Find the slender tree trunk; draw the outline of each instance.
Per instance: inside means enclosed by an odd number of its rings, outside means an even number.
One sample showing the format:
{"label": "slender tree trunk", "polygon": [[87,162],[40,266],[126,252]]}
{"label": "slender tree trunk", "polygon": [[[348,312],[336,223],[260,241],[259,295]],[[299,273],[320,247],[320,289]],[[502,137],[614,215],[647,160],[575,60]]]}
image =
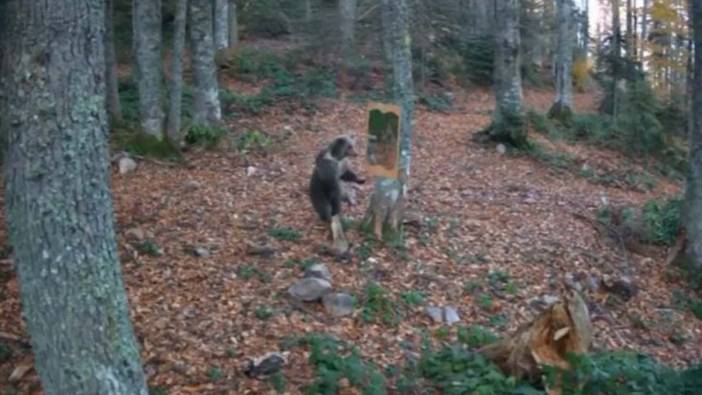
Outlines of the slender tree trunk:
{"label": "slender tree trunk", "polygon": [[589,12],[589,7],[590,0],[584,0],[584,11],[581,36],[582,34],[582,49],[583,47],[582,56],[584,61],[587,62],[589,55],[590,34],[589,27],[590,29]]}
{"label": "slender tree trunk", "polygon": [[527,143],[527,132],[523,117],[521,76],[519,16],[519,0],[495,0],[496,31],[495,38],[495,83],[494,87],[496,99],[496,106],[492,124],[486,131],[491,140],[505,142],[517,146],[521,146]]}
{"label": "slender tree trunk", "polygon": [[645,55],[645,49],[648,38],[647,35],[648,19],[650,0],[643,0],[643,5],[641,17],[641,33],[639,45],[640,45],[639,54],[639,58],[642,65],[644,65]]}
{"label": "slender tree trunk", "polygon": [[218,125],[221,120],[221,110],[215,60],[215,51],[213,39],[213,13],[212,0],[190,0],[189,5],[191,58],[193,75],[193,120],[195,124],[210,126]]}
{"label": "slender tree trunk", "polygon": [[634,11],[632,3],[632,0],[626,0],[626,56],[628,59],[635,60],[636,49],[634,46],[634,35],[636,34],[634,26]]}
{"label": "slender tree trunk", "polygon": [[702,48],[702,0],[691,0],[693,9],[692,15],[693,21],[695,49],[694,54],[694,82],[692,112],[693,122],[690,134],[690,143],[689,156],[690,170],[688,175],[686,191],[687,204],[686,227],[688,235],[687,252],[692,267],[698,271],[702,269],[702,66],[702,51],[696,49]]}
{"label": "slender tree trunk", "polygon": [[[375,182],[373,196],[369,210],[369,222],[377,224],[388,224],[386,228],[391,230],[395,235],[388,235],[392,238],[400,236],[404,204],[406,200],[410,173],[412,134],[412,123],[414,108],[414,90],[412,72],[411,41],[409,22],[409,8],[406,0],[382,0],[381,4],[383,16],[383,34],[387,36],[385,41],[391,49],[388,54],[391,58],[392,68],[392,96],[395,102],[401,108],[400,123],[400,161],[399,165],[400,171],[399,179],[378,178]],[[376,225],[376,236],[382,237],[378,230]]]}
{"label": "slender tree trunk", "polygon": [[133,0],[133,40],[135,60],[134,67],[139,97],[140,121],[142,130],[146,133],[155,137],[159,140],[163,138],[164,114],[162,100],[162,90],[163,78],[161,66],[162,35],[161,28],[161,0]]}
{"label": "slender tree trunk", "polygon": [[229,35],[229,21],[228,0],[214,0],[213,15],[213,26],[215,50],[221,50],[227,48],[229,45],[228,41]]}
{"label": "slender tree trunk", "polygon": [[339,12],[342,47],[342,53],[346,60],[353,54],[355,39],[356,13],[357,9],[357,0],[339,0]]}
{"label": "slender tree trunk", "polygon": [[311,22],[313,17],[312,4],[312,0],[303,0],[305,1],[304,6],[305,4],[305,23],[309,23]]}
{"label": "slender tree trunk", "polygon": [[229,42],[229,48],[232,49],[239,45],[239,33],[237,5],[236,0],[229,0],[228,12],[229,12],[228,16],[229,28],[228,26]]}
{"label": "slender tree trunk", "polygon": [[393,67],[393,49],[394,45],[392,32],[389,27],[392,25],[393,17],[394,17],[391,13],[391,7],[382,2],[381,6],[382,36],[382,43],[384,66],[384,84],[386,97],[394,99]]}
{"label": "slender tree trunk", "polygon": [[170,104],[167,123],[167,136],[169,140],[174,147],[180,147],[182,142],[182,137],[180,132],[181,126],[182,91],[183,81],[183,58],[185,43],[187,8],[188,4],[188,0],[177,0],[174,26],[173,47],[173,51],[171,67],[170,94]]}
{"label": "slender tree trunk", "polygon": [[612,114],[616,119],[618,115],[619,99],[619,89],[618,84],[620,76],[621,50],[621,33],[620,10],[620,5],[619,0],[612,0],[612,29],[613,62],[614,60],[612,74],[613,72],[612,91]]}
{"label": "slender tree trunk", "polygon": [[554,103],[549,112],[549,116],[564,121],[568,121],[572,115],[572,67],[574,36],[573,22],[574,12],[574,8],[571,0],[556,0],[557,6],[557,25],[558,35],[556,65],[556,95]]}
{"label": "slender tree trunk", "polygon": [[0,95],[0,131],[9,144],[5,169],[6,216],[19,282],[24,315],[31,340],[35,366],[47,395],[129,395],[147,395],[138,347],[130,324],[128,304],[120,270],[114,230],[112,200],[108,185],[109,175],[107,133],[108,127],[105,106],[104,2],[79,0],[47,1],[8,0],[0,3],[0,92],[9,92],[13,95]]}
{"label": "slender tree trunk", "polygon": [[117,64],[114,39],[114,24],[113,20],[114,10],[114,0],[106,0],[105,3],[106,10],[105,15],[105,50],[106,74],[105,78],[106,84],[106,95],[107,111],[112,122],[121,123],[123,119],[118,89]]}

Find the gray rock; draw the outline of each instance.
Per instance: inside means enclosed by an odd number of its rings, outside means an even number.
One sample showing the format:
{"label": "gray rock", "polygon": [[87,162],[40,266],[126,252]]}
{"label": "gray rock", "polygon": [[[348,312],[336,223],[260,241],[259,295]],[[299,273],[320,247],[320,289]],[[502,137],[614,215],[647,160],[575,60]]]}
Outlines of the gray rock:
{"label": "gray rock", "polygon": [[202,186],[200,182],[193,180],[189,180],[185,182],[184,181],[183,188],[187,191],[194,191],[198,189]]}
{"label": "gray rock", "polygon": [[443,312],[443,319],[446,324],[451,325],[455,323],[460,321],[460,318],[456,309],[452,306],[445,306]]}
{"label": "gray rock", "polygon": [[331,288],[329,281],[323,279],[311,277],[307,277],[298,281],[287,290],[290,296],[296,300],[306,302],[311,302],[319,300],[321,297],[330,292]]}
{"label": "gray rock", "polygon": [[425,312],[434,322],[438,323],[442,323],[443,321],[443,312],[441,308],[440,307],[432,306],[428,306],[425,308]]}
{"label": "gray rock", "polygon": [[130,158],[125,156],[125,157],[120,158],[118,162],[119,173],[123,175],[133,171],[137,169],[137,162]]}
{"label": "gray rock", "polygon": [[138,228],[131,228],[125,232],[125,237],[130,240],[138,241],[142,241],[146,238],[146,234],[145,233],[142,229]]}
{"label": "gray rock", "polygon": [[306,278],[317,278],[325,280],[331,283],[331,274],[329,270],[326,265],[322,264],[314,264],[305,271],[304,276]]}
{"label": "gray rock", "polygon": [[249,360],[248,365],[244,370],[244,373],[249,377],[255,378],[266,377],[276,373],[280,371],[287,361],[286,355],[276,352],[271,352],[260,357]]}
{"label": "gray rock", "polygon": [[325,310],[331,315],[335,317],[340,317],[349,315],[353,313],[354,301],[353,297],[351,295],[343,293],[330,293],[323,296],[322,300]]}
{"label": "gray rock", "polygon": [[506,153],[507,149],[505,145],[503,144],[498,144],[496,148],[498,154],[503,155]]}
{"label": "gray rock", "polygon": [[207,258],[211,256],[211,252],[207,249],[204,247],[200,246],[193,248],[193,254],[197,257],[203,258]]}

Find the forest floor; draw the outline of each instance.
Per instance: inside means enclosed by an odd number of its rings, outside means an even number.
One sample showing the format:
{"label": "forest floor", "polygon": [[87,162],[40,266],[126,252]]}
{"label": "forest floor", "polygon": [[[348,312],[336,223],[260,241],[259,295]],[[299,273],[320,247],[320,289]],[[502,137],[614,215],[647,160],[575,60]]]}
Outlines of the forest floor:
{"label": "forest floor", "polygon": [[[702,359],[702,320],[675,308],[672,290],[685,286],[683,279],[670,275],[664,247],[648,249],[646,256],[626,252],[585,217],[595,219],[602,203],[642,205],[646,200],[679,194],[681,184],[659,177],[651,189],[595,183],[579,174],[554,168],[526,156],[513,156],[472,142],[471,136],[489,123],[494,100],[489,91],[475,90],[459,95],[449,113],[433,113],[420,106],[416,112],[409,208],[415,223],[407,225],[405,249],[369,243],[357,230],[347,232],[355,247],[352,261],[337,262],[319,251],[327,236],[311,208],[305,191],[316,153],[335,135],[348,132],[355,136],[361,152],[365,149],[366,105],[342,98],[322,101],[314,113],[287,112],[281,107],[269,107],[262,114],[231,120],[232,131],[256,129],[276,138],[268,152],[202,151],[186,153],[186,165],[140,160],[134,173],[112,176],[122,266],[134,324],[150,383],[172,394],[248,394],[273,392],[269,382],[249,379],[241,372],[247,358],[281,350],[281,342],[317,331],[336,336],[357,346],[362,356],[382,367],[402,364],[407,350],[418,350],[424,332],[438,342],[455,339],[456,325],[446,332],[423,312],[426,305],[456,305],[463,325],[482,325],[501,335],[528,321],[549,298],[556,297],[568,279],[629,277],[640,291],[624,303],[599,290],[589,289],[585,292],[594,320],[594,349],[634,349],[679,367]],[[287,288],[302,275],[302,267],[313,261],[328,265],[334,288],[354,294],[359,302],[353,316],[330,319],[319,304],[295,305],[287,295]],[[0,332],[27,338],[20,316],[18,285],[10,259],[0,261]],[[550,145],[575,156],[578,162],[604,172],[642,172],[641,165],[620,153],[582,144],[554,143]],[[361,319],[365,289],[372,281],[384,288],[401,313],[396,324]],[[283,371],[289,394],[301,393],[314,378],[305,347],[292,347]],[[0,388],[9,388],[6,380],[16,367],[31,363],[31,352],[16,352],[0,365]],[[543,113],[554,98],[550,91],[526,89],[526,103]],[[371,186],[361,189],[358,205],[346,211],[348,217],[362,218]],[[577,112],[595,111],[593,94],[576,94],[575,101]],[[38,391],[36,373],[30,372],[17,387],[22,394]],[[414,306],[402,305],[401,294],[423,294],[424,303]],[[269,256],[252,255],[252,245],[270,247]],[[496,288],[495,280],[511,284],[508,291]],[[365,174],[361,158],[354,164],[361,174]],[[200,258],[191,252],[198,248],[206,250]]]}

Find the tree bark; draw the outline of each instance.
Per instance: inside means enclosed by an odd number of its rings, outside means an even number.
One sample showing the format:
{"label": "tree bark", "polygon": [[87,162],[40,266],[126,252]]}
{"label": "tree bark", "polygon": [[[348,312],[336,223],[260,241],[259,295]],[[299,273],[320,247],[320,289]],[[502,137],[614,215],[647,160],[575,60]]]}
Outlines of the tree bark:
{"label": "tree bark", "polygon": [[618,115],[619,99],[619,89],[618,84],[620,76],[621,50],[621,32],[620,9],[620,5],[619,0],[612,0],[612,45],[613,51],[612,55],[613,59],[613,70],[612,68],[613,79],[611,88],[612,92],[612,114],[615,119]]}
{"label": "tree bark", "polygon": [[227,48],[229,45],[228,41],[229,35],[229,21],[228,0],[214,0],[213,15],[213,32],[215,47],[216,50],[221,50]]}
{"label": "tree bark", "polygon": [[557,25],[558,35],[556,65],[556,95],[554,103],[549,112],[549,116],[564,121],[568,121],[572,115],[572,66],[574,39],[574,8],[571,0],[556,0],[557,6]]}
{"label": "tree bark", "polygon": [[[689,153],[690,170],[688,175],[686,191],[687,208],[686,219],[686,226],[688,237],[687,254],[694,269],[698,271],[702,269],[702,51],[694,50],[694,82],[692,112],[692,128],[690,132]],[[692,0],[693,31],[695,48],[702,48],[702,0]]]}
{"label": "tree bark", "polygon": [[128,304],[120,270],[114,230],[112,201],[109,188],[108,129],[105,105],[105,62],[104,45],[105,3],[97,0],[31,1],[10,0],[0,3],[0,98],[0,130],[9,143],[4,177],[6,198],[5,205],[10,239],[19,281],[23,310],[35,357],[35,366],[47,395],[130,394],[147,395],[138,347],[130,324]]}
{"label": "tree bark", "polygon": [[[412,134],[412,123],[414,107],[414,88],[412,74],[411,41],[409,22],[409,8],[406,0],[382,0],[383,14],[383,34],[387,36],[386,42],[391,49],[389,54],[392,62],[392,96],[395,102],[401,108],[400,121],[400,137],[399,179],[382,178],[378,177],[375,182],[373,195],[366,220],[370,223],[383,224],[391,233],[388,238],[398,239],[401,235],[402,213],[407,196],[410,173]],[[383,236],[376,225],[376,237],[382,238]]]}
{"label": "tree bark", "polygon": [[174,25],[173,50],[171,67],[170,94],[169,108],[167,124],[167,136],[171,144],[175,147],[180,147],[182,142],[182,136],[180,132],[181,127],[183,72],[183,58],[185,43],[186,21],[188,0],[177,0]]}
{"label": "tree bark", "polygon": [[641,19],[641,31],[640,44],[639,55],[642,66],[644,63],[645,57],[644,53],[646,44],[648,39],[647,35],[648,23],[648,16],[649,10],[650,0],[643,0],[643,5]]}
{"label": "tree bark", "polygon": [[521,75],[519,16],[519,0],[495,0],[496,29],[495,40],[495,83],[494,87],[496,98],[496,108],[494,113],[492,125],[485,131],[491,140],[504,142],[516,146],[524,146],[527,141],[527,130],[523,118]]}
{"label": "tree bark", "polygon": [[239,43],[239,39],[238,12],[236,0],[229,0],[228,13],[228,21],[229,25],[228,29],[229,39],[229,48],[232,49],[236,47]]}
{"label": "tree bark", "polygon": [[114,40],[114,0],[106,0],[105,5],[106,9],[105,14],[105,53],[106,73],[105,77],[106,85],[106,95],[107,111],[112,122],[121,123],[123,119],[118,89],[117,63]]}
{"label": "tree bark", "polygon": [[206,0],[190,0],[189,5],[191,58],[193,75],[193,120],[195,124],[207,126],[217,126],[221,121],[221,110],[215,60],[215,53],[213,37],[213,12],[212,1]]}
{"label": "tree bark", "polygon": [[312,6],[312,0],[303,0],[305,1],[304,6],[305,4],[305,23],[310,23],[312,20],[313,15]]}
{"label": "tree bark", "polygon": [[356,12],[357,10],[357,0],[339,0],[339,11],[342,47],[342,52],[346,60],[353,54],[355,39]]}
{"label": "tree bark", "polygon": [[134,67],[138,90],[141,128],[146,133],[160,140],[163,138],[164,114],[162,100],[162,90],[163,78],[161,66],[162,35],[161,28],[161,0],[133,0],[133,41],[135,60]]}

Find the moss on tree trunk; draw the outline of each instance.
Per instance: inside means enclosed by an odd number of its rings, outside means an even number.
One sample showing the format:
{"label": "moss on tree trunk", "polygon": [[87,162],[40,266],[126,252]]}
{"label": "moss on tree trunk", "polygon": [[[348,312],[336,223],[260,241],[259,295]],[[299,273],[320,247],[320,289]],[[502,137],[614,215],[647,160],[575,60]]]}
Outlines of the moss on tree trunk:
{"label": "moss on tree trunk", "polygon": [[127,299],[122,280],[114,231],[112,201],[108,183],[109,171],[105,101],[104,2],[79,0],[35,2],[11,0],[0,3],[0,60],[0,132],[7,137],[8,147],[5,173],[6,209],[10,239],[19,280],[23,311],[35,356],[35,366],[47,395],[130,394],[147,395],[138,347],[130,323]]}

